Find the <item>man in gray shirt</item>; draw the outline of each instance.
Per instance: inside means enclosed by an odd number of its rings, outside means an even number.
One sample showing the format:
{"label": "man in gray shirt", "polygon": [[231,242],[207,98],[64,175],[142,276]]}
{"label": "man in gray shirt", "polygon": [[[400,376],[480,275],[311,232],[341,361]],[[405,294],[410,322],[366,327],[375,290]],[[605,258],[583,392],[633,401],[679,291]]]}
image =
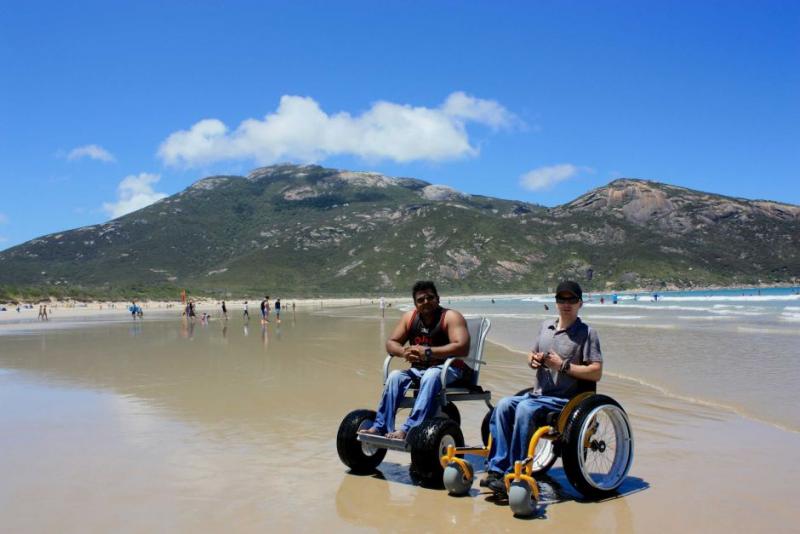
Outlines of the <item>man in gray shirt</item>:
{"label": "man in gray shirt", "polygon": [[585,391],[594,391],[602,373],[602,356],[597,333],[577,316],[582,304],[582,290],[577,282],[565,281],[558,285],[556,292],[556,302],[559,315],[558,319],[545,321],[528,356],[528,365],[536,371],[532,393],[502,399],[495,409],[490,424],[490,431],[493,438],[489,457],[487,478],[481,483],[497,493],[505,493],[504,474],[513,470],[514,462],[526,458],[530,437],[535,429],[542,424],[547,413],[561,410],[573,396]]}

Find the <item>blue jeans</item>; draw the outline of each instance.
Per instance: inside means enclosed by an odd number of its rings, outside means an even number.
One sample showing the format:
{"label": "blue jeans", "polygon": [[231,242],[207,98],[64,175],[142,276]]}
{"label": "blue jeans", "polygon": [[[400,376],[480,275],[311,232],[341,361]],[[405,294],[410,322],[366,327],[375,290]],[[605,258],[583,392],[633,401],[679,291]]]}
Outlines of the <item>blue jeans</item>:
{"label": "blue jeans", "polygon": [[542,419],[547,413],[561,410],[567,403],[569,399],[547,396],[535,396],[531,394],[503,398],[496,407],[490,422],[490,430],[492,437],[492,446],[489,456],[488,471],[509,472],[513,470],[514,461],[523,460],[527,455],[530,438]]}
{"label": "blue jeans", "polygon": [[[432,417],[436,412],[435,400],[442,387],[440,378],[443,365],[437,365],[424,370],[413,368],[392,371],[388,376],[378,408],[376,417],[372,427],[381,433],[394,432],[395,418],[398,405],[413,382],[418,380],[420,385],[418,394],[411,412],[407,420],[401,427],[402,431],[407,432],[411,428]],[[462,377],[463,371],[452,366],[447,370],[447,381],[448,385]]]}

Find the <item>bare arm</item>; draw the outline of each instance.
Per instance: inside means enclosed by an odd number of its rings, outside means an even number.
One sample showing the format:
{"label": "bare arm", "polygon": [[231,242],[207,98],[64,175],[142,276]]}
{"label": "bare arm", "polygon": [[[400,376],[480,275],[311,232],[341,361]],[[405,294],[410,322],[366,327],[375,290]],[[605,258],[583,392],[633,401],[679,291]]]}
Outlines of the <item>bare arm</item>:
{"label": "bare arm", "polygon": [[414,311],[410,311],[403,314],[403,315],[391,334],[386,343],[386,351],[393,356],[400,357],[404,357],[404,345],[408,339],[408,323]]}

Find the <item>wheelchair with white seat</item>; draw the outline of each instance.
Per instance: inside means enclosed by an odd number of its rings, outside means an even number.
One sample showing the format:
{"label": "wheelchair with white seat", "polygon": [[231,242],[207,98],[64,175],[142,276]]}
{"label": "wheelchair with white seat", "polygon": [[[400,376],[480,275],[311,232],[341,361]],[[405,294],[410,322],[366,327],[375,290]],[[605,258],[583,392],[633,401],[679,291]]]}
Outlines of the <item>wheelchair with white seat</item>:
{"label": "wheelchair with white seat", "polygon": [[[411,456],[410,474],[414,480],[427,487],[441,487],[444,469],[440,460],[447,452],[449,447],[464,447],[464,440],[460,425],[460,414],[455,404],[464,401],[483,401],[491,411],[491,392],[485,390],[478,384],[481,367],[484,363],[483,353],[486,337],[490,328],[490,321],[483,317],[472,317],[466,319],[471,342],[468,357],[460,359],[472,370],[464,378],[447,386],[446,380],[447,370],[457,358],[449,358],[445,360],[441,374],[442,388],[437,398],[437,415],[410,429],[405,439],[393,439],[383,436],[360,433],[360,431],[371,427],[377,412],[361,408],[350,412],[341,422],[337,436],[337,451],[341,461],[355,473],[362,474],[373,472],[383,460],[388,449],[409,452]],[[397,408],[412,408],[419,389],[411,387]],[[388,378],[392,359],[392,355],[387,355],[383,367],[384,385]]]}

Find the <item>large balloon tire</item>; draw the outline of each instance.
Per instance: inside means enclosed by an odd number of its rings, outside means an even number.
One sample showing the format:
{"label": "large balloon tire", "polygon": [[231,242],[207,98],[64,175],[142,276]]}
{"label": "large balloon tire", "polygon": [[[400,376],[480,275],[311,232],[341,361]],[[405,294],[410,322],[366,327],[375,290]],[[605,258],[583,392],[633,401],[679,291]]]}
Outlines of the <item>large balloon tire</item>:
{"label": "large balloon tire", "polygon": [[367,474],[373,472],[386,456],[387,449],[373,447],[361,442],[357,438],[359,430],[371,427],[376,415],[376,411],[361,409],[350,412],[341,422],[337,435],[337,452],[342,462],[355,474]]}
{"label": "large balloon tire", "polygon": [[[607,396],[598,394],[586,398],[573,410],[565,429],[561,451],[565,474],[570,483],[587,499],[600,499],[615,494],[617,489],[625,479],[633,461],[633,436],[627,415],[618,402]],[[595,463],[600,466],[607,466],[607,473],[594,473],[590,470]],[[588,440],[589,446],[584,448],[584,440]],[[596,429],[591,428],[598,424]]]}
{"label": "large balloon tire", "polygon": [[449,464],[444,468],[443,477],[443,484],[450,494],[456,496],[462,496],[467,494],[471,489],[474,479],[474,472],[470,463],[466,462],[472,472],[472,476],[468,478],[463,468],[454,462]]}
{"label": "large balloon tire", "polygon": [[533,515],[536,511],[536,501],[533,495],[532,489],[526,481],[514,482],[510,485],[508,496],[509,507],[510,507],[515,516],[526,517]]}
{"label": "large balloon tire", "polygon": [[460,426],[461,422],[461,418],[459,410],[453,402],[448,402],[442,409],[442,414],[456,422],[456,424]]}
{"label": "large balloon tire", "polygon": [[440,462],[441,457],[447,453],[447,446],[464,447],[464,440],[459,425],[450,418],[435,418],[424,422],[410,430],[407,439],[411,451],[411,463],[410,472],[412,479],[420,483],[424,487],[443,488],[443,468]]}
{"label": "large balloon tire", "polygon": [[490,427],[491,419],[494,413],[494,408],[492,408],[485,415],[481,425],[481,435],[484,446],[488,446],[490,433]]}

